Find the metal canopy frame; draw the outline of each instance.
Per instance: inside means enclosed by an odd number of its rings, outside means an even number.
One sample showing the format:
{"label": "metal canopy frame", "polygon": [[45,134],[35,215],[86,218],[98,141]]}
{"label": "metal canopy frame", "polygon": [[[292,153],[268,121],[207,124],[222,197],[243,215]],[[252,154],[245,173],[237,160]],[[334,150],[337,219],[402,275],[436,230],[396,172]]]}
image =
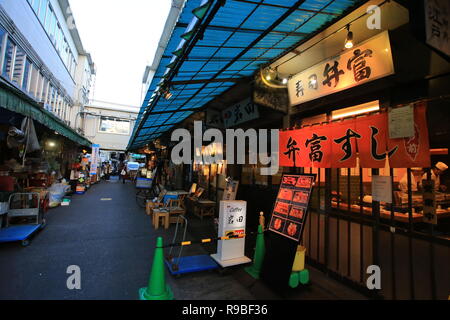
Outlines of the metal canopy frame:
{"label": "metal canopy frame", "polygon": [[[187,0],[179,19],[175,25],[170,39],[144,100],[127,149],[136,149],[157,138],[194,113],[201,110],[207,103],[233,86],[240,80],[250,77],[261,67],[267,65],[325,27],[333,23],[348,11],[364,1],[359,0],[193,0]],[[204,16],[200,18],[195,16],[192,10],[204,5],[207,9]],[[171,91],[172,97],[168,101],[161,96],[161,88]],[[195,28],[189,27],[196,23]]]}

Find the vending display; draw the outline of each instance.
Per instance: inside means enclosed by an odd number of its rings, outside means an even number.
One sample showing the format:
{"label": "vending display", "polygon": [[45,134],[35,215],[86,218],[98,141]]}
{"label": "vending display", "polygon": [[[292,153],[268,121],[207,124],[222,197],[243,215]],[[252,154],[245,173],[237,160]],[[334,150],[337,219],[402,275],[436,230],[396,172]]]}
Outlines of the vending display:
{"label": "vending display", "polygon": [[303,229],[303,225],[306,220],[309,202],[316,175],[312,174],[290,175],[283,175],[281,180],[280,189],[275,203],[271,220],[269,227],[269,230],[280,234],[296,241],[300,241]]}

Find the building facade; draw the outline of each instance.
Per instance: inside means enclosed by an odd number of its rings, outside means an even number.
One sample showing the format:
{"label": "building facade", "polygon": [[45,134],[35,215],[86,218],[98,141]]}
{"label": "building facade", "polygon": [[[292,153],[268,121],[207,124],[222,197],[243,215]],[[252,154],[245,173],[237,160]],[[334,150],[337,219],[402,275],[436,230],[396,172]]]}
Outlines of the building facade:
{"label": "building facade", "polygon": [[136,118],[139,108],[127,106],[95,100],[85,107],[81,115],[81,119],[77,119],[81,122],[81,127],[86,137],[95,144],[99,144],[102,151],[120,152],[125,150],[135,123]]}
{"label": "building facade", "polygon": [[84,49],[79,35],[67,0],[6,0],[1,2],[0,9],[0,62],[2,79],[39,104],[45,109],[53,114],[67,125],[78,131],[76,121],[77,115],[88,101],[92,78],[95,73],[95,67],[90,56]]}

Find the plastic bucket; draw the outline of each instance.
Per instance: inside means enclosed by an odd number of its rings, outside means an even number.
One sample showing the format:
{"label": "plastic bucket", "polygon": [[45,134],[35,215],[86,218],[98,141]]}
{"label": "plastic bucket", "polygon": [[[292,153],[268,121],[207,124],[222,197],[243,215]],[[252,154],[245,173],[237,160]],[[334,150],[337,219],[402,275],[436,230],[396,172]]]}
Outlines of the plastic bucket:
{"label": "plastic bucket", "polygon": [[306,248],[300,245],[297,248],[297,250],[294,261],[292,270],[296,272],[301,271],[304,269],[305,261]]}

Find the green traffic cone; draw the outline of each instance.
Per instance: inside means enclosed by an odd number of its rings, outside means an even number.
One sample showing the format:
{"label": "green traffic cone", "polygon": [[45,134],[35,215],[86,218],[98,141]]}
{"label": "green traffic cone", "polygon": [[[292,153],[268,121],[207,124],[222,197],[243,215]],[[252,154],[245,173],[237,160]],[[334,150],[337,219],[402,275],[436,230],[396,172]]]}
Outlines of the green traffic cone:
{"label": "green traffic cone", "polygon": [[253,278],[258,279],[259,279],[260,274],[265,253],[265,248],[264,235],[263,230],[261,225],[259,225],[258,228],[258,233],[256,241],[256,247],[252,266],[245,268],[245,271],[250,274]]}
{"label": "green traffic cone", "polygon": [[149,280],[148,287],[139,289],[140,300],[173,300],[173,293],[169,286],[166,284],[165,277],[165,270],[163,252],[163,241],[161,237],[158,237],[151,271]]}

